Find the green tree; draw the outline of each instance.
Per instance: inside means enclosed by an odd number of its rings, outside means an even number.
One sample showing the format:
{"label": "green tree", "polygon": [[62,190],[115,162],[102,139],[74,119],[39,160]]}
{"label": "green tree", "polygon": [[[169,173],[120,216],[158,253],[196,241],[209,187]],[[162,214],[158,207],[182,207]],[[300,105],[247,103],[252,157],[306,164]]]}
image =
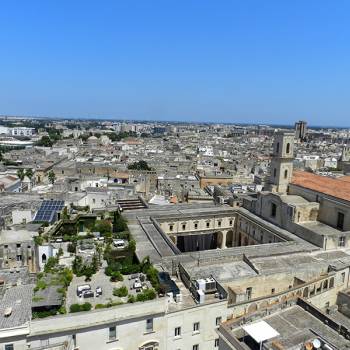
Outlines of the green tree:
{"label": "green tree", "polygon": [[53,185],[56,179],[56,176],[53,170],[50,170],[47,176],[48,176],[49,182]]}
{"label": "green tree", "polygon": [[126,222],[123,217],[118,213],[120,212],[115,211],[113,214],[113,232],[115,233],[119,232],[123,232],[123,231],[127,230],[127,226]]}
{"label": "green tree", "polygon": [[126,297],[128,294],[128,290],[126,286],[123,286],[119,288],[114,288],[113,293],[114,296],[121,297]]}
{"label": "green tree", "polygon": [[22,169],[18,169],[17,171],[17,175],[20,180],[23,181],[25,176],[25,172],[24,169],[20,168]]}
{"label": "green tree", "polygon": [[69,220],[69,216],[67,207],[64,207],[62,214],[62,219],[65,220]]}
{"label": "green tree", "polygon": [[146,161],[142,160],[133,163],[128,165],[128,169],[135,170],[139,170],[150,171],[153,169],[149,167]]}
{"label": "green tree", "polygon": [[74,260],[73,259],[72,267],[74,274],[79,275],[82,269],[83,265],[82,257],[80,256],[76,256]]}
{"label": "green tree", "polygon": [[98,232],[100,232],[101,235],[104,236],[112,232],[112,226],[110,222],[106,220],[98,220],[100,221],[96,221],[94,229],[95,230]]}
{"label": "green tree", "polygon": [[49,136],[42,136],[42,138],[38,141],[36,143],[37,146],[48,147],[52,147],[53,143],[53,142],[50,138]]}
{"label": "green tree", "polygon": [[26,176],[30,179],[32,179],[33,175],[34,175],[33,170],[29,168],[29,169],[26,170],[25,175]]}

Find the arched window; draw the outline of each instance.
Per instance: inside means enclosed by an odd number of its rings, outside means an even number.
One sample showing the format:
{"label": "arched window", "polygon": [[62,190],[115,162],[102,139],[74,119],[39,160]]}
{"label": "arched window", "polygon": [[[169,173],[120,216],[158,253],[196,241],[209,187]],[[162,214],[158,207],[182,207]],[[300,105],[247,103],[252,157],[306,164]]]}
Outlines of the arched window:
{"label": "arched window", "polygon": [[46,254],[44,254],[46,253],[42,254],[42,263],[46,264],[47,258]]}
{"label": "arched window", "polygon": [[284,178],[287,179],[288,175],[288,170],[285,170],[284,173]]}
{"label": "arched window", "polygon": [[289,154],[290,152],[290,143],[287,143],[286,148],[286,153]]}

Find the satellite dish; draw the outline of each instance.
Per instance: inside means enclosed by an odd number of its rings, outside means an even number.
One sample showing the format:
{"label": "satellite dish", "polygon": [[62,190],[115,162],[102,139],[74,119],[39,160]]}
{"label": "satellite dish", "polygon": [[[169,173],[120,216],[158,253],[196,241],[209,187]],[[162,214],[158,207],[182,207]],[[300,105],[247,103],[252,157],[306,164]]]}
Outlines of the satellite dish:
{"label": "satellite dish", "polygon": [[320,340],[316,338],[316,339],[313,340],[312,343],[315,349],[317,349],[321,348],[321,342]]}

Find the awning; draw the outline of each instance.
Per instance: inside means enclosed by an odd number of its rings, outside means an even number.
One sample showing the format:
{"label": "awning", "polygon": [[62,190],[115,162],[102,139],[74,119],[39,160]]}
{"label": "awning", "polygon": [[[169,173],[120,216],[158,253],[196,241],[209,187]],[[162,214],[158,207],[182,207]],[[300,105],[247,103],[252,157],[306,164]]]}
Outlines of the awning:
{"label": "awning", "polygon": [[245,332],[249,334],[257,343],[260,343],[266,340],[271,339],[280,335],[275,329],[270,326],[267,322],[263,321],[260,321],[255,323],[242,326]]}

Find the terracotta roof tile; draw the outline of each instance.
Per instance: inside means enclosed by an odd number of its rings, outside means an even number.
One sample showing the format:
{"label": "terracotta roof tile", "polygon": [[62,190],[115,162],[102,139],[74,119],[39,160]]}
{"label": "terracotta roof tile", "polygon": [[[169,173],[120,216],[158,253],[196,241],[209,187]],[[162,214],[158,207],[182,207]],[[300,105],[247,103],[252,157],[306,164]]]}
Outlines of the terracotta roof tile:
{"label": "terracotta roof tile", "polygon": [[340,179],[335,179],[314,174],[302,171],[294,171],[293,176],[291,183],[298,186],[326,194],[333,197],[345,200],[350,201],[350,179],[345,179],[345,177]]}

